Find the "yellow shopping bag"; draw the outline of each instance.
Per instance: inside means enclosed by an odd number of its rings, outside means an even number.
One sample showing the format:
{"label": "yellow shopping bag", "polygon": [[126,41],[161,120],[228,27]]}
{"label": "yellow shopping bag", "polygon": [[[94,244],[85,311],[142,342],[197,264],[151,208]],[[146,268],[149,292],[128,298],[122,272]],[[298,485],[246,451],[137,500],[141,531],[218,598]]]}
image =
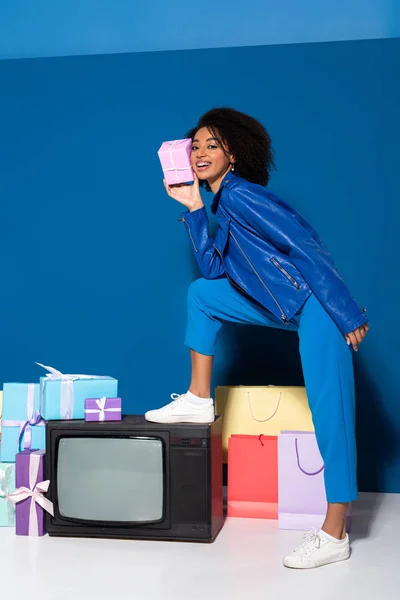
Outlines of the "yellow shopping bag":
{"label": "yellow shopping bag", "polygon": [[227,463],[228,443],[229,437],[234,434],[259,435],[276,436],[283,430],[314,431],[314,427],[305,387],[299,386],[222,386],[216,388],[215,393],[216,414],[223,416],[222,427],[224,462]]}

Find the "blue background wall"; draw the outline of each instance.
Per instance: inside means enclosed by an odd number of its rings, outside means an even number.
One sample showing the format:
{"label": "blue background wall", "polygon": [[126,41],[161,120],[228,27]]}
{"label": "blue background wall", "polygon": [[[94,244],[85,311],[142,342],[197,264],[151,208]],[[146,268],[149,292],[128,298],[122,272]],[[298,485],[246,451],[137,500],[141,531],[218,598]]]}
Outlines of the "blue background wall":
{"label": "blue background wall", "polygon": [[[214,105],[230,105],[262,119],[273,137],[278,167],[271,186],[302,212],[322,234],[354,296],[368,309],[372,330],[355,358],[359,412],[360,481],[362,490],[400,491],[399,331],[398,308],[400,297],[396,248],[399,221],[397,148],[400,137],[398,111],[400,96],[399,72],[400,40],[369,41],[6,61],[0,61],[0,127],[2,134],[0,165],[2,288],[2,328],[0,350],[0,380],[37,380],[41,372],[35,360],[69,372],[111,374],[119,378],[125,411],[140,412],[167,402],[169,393],[187,390],[189,371],[188,352],[182,345],[185,323],[185,296],[190,281],[198,276],[184,227],[177,220],[182,209],[164,194],[156,151],[163,140],[181,137],[203,111]],[[222,335],[213,384],[302,384],[296,333],[227,326]],[[200,65],[207,77],[192,85],[194,65]]]}
{"label": "blue background wall", "polygon": [[398,0],[251,0],[239,3],[226,0],[205,4],[181,0],[117,0],[35,0],[3,0],[0,4],[0,58],[10,58],[147,51],[297,43],[398,37],[400,33],[400,6]]}

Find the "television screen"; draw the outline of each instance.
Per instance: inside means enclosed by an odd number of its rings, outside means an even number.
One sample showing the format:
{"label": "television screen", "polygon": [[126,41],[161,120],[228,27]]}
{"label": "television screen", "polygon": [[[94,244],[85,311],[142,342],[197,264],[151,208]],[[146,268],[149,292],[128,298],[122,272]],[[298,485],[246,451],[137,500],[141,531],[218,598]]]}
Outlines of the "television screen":
{"label": "television screen", "polygon": [[163,446],[161,439],[146,437],[96,437],[63,437],[59,440],[58,449],[57,476],[58,506],[60,514],[64,518],[112,522],[155,522],[163,519],[164,507],[164,479]]}

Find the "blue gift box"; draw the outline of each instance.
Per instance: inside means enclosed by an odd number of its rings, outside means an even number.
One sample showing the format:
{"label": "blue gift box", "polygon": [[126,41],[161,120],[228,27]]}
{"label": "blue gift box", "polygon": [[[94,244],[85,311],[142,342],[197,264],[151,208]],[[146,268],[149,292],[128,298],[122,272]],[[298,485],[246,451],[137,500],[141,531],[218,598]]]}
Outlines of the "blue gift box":
{"label": "blue gift box", "polygon": [[15,505],[6,497],[10,494],[15,491],[15,463],[0,463],[0,526],[11,527],[15,525]]}
{"label": "blue gift box", "polygon": [[18,452],[23,449],[45,449],[45,424],[39,413],[40,405],[40,388],[39,384],[13,383],[5,383],[3,387],[2,441],[1,445],[0,454],[2,462],[9,463],[15,462],[15,457]]}
{"label": "blue gift box", "polygon": [[84,406],[86,398],[114,397],[118,397],[118,380],[114,378],[106,376],[96,376],[79,374],[75,375],[63,374],[50,367],[44,367],[51,372],[46,376],[40,378],[40,412],[45,420],[55,420],[84,419]]}

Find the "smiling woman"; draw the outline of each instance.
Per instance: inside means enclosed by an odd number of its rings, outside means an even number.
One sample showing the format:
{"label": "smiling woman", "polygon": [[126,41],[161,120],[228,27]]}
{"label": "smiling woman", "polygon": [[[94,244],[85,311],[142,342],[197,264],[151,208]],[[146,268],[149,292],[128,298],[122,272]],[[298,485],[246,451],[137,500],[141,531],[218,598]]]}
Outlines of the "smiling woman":
{"label": "smiling woman", "polygon": [[[214,418],[213,400],[210,396],[211,375],[217,337],[224,321],[297,331],[300,342],[300,353],[306,389],[320,451],[324,461],[328,511],[321,531],[307,536],[306,541],[284,559],[284,566],[296,568],[310,568],[347,559],[350,555],[349,539],[345,527],[348,504],[357,498],[354,377],[350,344],[356,352],[368,330],[367,319],[343,281],[327,248],[318,234],[302,215],[267,187],[271,169],[274,165],[270,138],[263,125],[251,117],[230,109],[209,110],[187,136],[192,139],[191,159],[195,177],[194,185],[166,186],[167,194],[189,209],[182,214],[202,277],[189,287],[187,328],[185,343],[191,350],[192,373],[189,391],[158,410],[147,411],[146,419],[161,423],[188,422],[212,422]],[[218,227],[215,239],[210,239],[207,214],[200,195],[200,185],[207,185],[215,194],[211,209],[217,217]]]}

